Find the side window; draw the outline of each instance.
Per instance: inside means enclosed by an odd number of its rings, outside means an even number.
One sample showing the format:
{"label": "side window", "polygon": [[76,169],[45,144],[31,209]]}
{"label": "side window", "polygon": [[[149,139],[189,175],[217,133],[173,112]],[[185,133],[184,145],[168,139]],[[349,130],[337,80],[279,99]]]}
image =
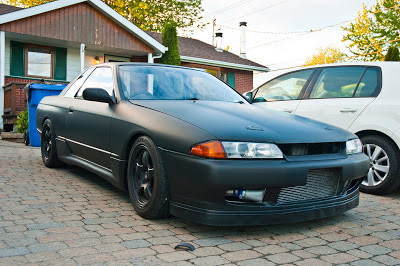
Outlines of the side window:
{"label": "side window", "polygon": [[365,67],[330,67],[322,70],[312,90],[309,98],[313,99],[334,98],[345,98],[352,97],[354,92],[361,77],[365,70]]}
{"label": "side window", "polygon": [[64,95],[64,97],[73,98],[75,98],[74,97],[79,89],[82,85],[83,83],[93,70],[95,68],[89,68],[83,73],[82,73],[78,79],[76,79],[74,83],[70,85],[68,89]]}
{"label": "side window", "polygon": [[379,68],[368,68],[363,77],[358,87],[354,96],[355,97],[376,97],[379,93],[381,87],[380,80],[381,73]]}
{"label": "side window", "polygon": [[109,67],[97,67],[91,74],[84,83],[81,88],[78,92],[76,96],[77,97],[82,97],[82,95],[83,91],[87,88],[101,88],[105,90],[109,93],[110,96],[113,96],[113,84],[112,69]]}
{"label": "side window", "polygon": [[283,75],[265,84],[259,88],[254,98],[254,102],[285,100],[294,100],[298,99],[300,93],[314,70],[315,69],[308,69],[306,70],[298,71]]}

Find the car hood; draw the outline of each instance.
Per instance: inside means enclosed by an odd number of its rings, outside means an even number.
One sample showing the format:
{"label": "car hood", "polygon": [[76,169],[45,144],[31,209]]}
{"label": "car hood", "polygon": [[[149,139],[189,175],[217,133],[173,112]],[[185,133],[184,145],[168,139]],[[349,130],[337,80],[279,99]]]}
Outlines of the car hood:
{"label": "car hood", "polygon": [[137,100],[132,103],[164,113],[177,118],[207,131],[213,135],[219,140],[254,141],[281,143],[310,143],[333,142],[343,142],[356,137],[355,135],[345,130],[330,125],[306,118],[277,111],[264,109],[245,103],[244,104],[232,102],[206,101],[146,100]]}

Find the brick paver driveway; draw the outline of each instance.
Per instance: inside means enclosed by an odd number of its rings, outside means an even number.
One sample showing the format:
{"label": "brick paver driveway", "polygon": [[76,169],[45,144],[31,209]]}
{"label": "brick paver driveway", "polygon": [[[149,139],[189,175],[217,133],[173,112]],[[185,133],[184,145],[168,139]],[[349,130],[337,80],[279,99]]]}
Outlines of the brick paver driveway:
{"label": "brick paver driveway", "polygon": [[[236,227],[222,228],[198,225],[176,218],[152,221],[145,220],[136,215],[129,201],[128,194],[113,187],[101,178],[79,168],[48,169],[42,165],[39,148],[33,148],[0,140],[0,265],[10,265],[30,263],[39,264],[129,264],[149,265],[174,263],[181,264],[213,265],[220,264],[259,265],[286,264],[311,265],[346,264],[361,265],[400,265],[400,193],[383,197],[362,194],[360,206],[338,217],[288,225],[248,227]],[[190,242],[196,247],[195,251],[176,251],[172,248],[179,242]]]}

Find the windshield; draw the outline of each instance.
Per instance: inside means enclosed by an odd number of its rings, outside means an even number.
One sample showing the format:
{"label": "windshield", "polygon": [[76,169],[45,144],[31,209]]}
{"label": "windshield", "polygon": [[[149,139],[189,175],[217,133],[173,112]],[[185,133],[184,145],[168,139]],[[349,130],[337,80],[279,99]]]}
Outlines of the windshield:
{"label": "windshield", "polygon": [[244,100],[237,92],[215,77],[203,71],[169,67],[157,66],[125,65],[120,65],[118,73],[122,95],[129,100],[200,100],[215,101],[238,102],[243,102]]}

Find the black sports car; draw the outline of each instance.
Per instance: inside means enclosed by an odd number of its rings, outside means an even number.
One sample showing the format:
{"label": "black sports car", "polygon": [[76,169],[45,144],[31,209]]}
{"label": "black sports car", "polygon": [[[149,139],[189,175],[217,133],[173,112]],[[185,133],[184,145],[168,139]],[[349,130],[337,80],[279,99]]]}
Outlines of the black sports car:
{"label": "black sports car", "polygon": [[36,122],[41,138],[41,150],[44,164],[48,167],[55,167],[66,163],[80,166],[103,177],[116,186],[128,191],[134,208],[139,215],[146,218],[162,218],[170,214],[197,222],[212,225],[254,225],[302,221],[340,214],[358,205],[360,179],[368,173],[369,161],[363,152],[360,140],[353,134],[338,128],[294,115],[265,110],[251,105],[242,96],[215,77],[201,70],[155,64],[109,63],[88,68],[65,88],[59,96],[46,97],[38,104]]}

